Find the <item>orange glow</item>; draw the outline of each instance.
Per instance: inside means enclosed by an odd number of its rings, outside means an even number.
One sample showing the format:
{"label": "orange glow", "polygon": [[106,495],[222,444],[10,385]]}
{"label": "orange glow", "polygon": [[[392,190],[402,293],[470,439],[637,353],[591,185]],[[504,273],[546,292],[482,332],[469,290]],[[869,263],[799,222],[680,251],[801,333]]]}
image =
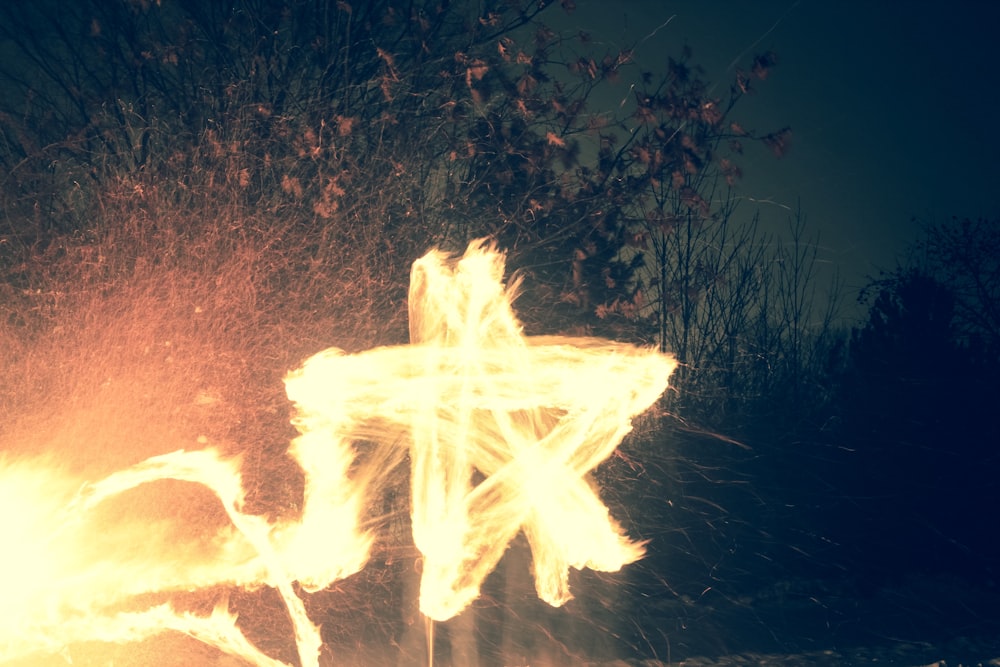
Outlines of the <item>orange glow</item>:
{"label": "orange glow", "polygon": [[[170,631],[186,634],[227,654],[264,667],[284,664],[260,651],[245,636],[228,606],[226,589],[269,586],[278,592],[290,619],[302,667],[318,666],[322,642],[317,625],[306,613],[305,597],[363,569],[376,537],[364,529],[363,514],[375,480],[409,452],[413,538],[423,557],[419,608],[430,620],[450,619],[470,604],[516,534],[523,530],[531,547],[537,595],[556,607],[570,599],[569,568],[613,571],[643,556],[643,546],[630,540],[610,515],[588,474],[611,454],[631,428],[630,419],[650,406],[663,391],[676,362],[654,351],[597,339],[524,336],[511,306],[516,284],[503,288],[504,256],[479,242],[456,260],[434,251],[414,263],[410,291],[411,345],[379,348],[350,356],[334,348],[318,353],[286,377],[286,391],[296,410],[293,422],[300,433],[288,450],[306,478],[300,516],[276,521],[246,511],[240,462],[210,448],[155,456],[92,483],[74,477],[47,460],[0,461],[0,517],[6,542],[0,564],[0,663],[44,655],[62,655],[70,662],[73,646],[85,642],[132,643]],[[216,518],[196,530],[174,517],[137,514],[138,496],[167,497],[181,488],[203,495],[201,505]],[[376,442],[382,453],[359,462],[355,441]],[[198,605],[179,597],[200,594]]]}

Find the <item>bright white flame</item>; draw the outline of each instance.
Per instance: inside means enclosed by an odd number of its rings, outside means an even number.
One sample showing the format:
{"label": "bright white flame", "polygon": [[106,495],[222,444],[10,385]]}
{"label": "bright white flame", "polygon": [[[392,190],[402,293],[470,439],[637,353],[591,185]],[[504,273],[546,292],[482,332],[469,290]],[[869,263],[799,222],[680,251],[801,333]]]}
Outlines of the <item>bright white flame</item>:
{"label": "bright white flame", "polygon": [[[436,621],[453,617],[478,596],[482,582],[499,561],[512,538],[523,529],[531,547],[537,595],[556,607],[569,600],[568,571],[570,567],[613,571],[643,556],[643,546],[630,541],[610,516],[586,475],[612,453],[631,428],[631,418],[649,407],[664,391],[675,360],[655,351],[595,339],[524,336],[511,307],[516,285],[503,289],[504,257],[488,246],[474,243],[457,263],[435,251],[415,262],[411,276],[410,305],[411,349],[422,356],[410,414],[413,537],[424,558],[420,595],[420,611]],[[474,470],[487,478],[473,487]]]}
{"label": "bright white flame", "polygon": [[[504,257],[491,247],[476,242],[458,261],[433,251],[413,265],[410,295],[411,345],[379,348],[351,356],[333,348],[319,353],[286,377],[286,390],[297,411],[293,422],[300,432],[288,451],[305,474],[301,517],[274,523],[245,511],[240,463],[209,449],[160,455],[86,485],[46,463],[0,462],[0,516],[7,545],[0,564],[0,662],[40,653],[59,654],[80,641],[134,642],[172,629],[257,665],[281,665],[247,641],[218,587],[270,585],[280,594],[291,620],[302,667],[318,666],[321,638],[296,588],[313,593],[363,568],[375,538],[360,527],[370,482],[403,454],[399,442],[408,443],[411,465],[413,537],[423,556],[420,609],[430,619],[445,620],[461,612],[475,597],[515,535],[523,530],[531,547],[536,588],[540,597],[555,606],[569,600],[568,573],[570,567],[612,571],[643,556],[643,546],[628,539],[601,501],[589,473],[610,455],[631,428],[630,419],[650,406],[663,391],[676,362],[656,351],[589,338],[525,337],[511,307],[514,288],[503,289]],[[229,524],[178,547],[174,542],[189,527],[167,521],[108,521],[101,509],[127,499],[133,489],[167,480],[206,489],[221,505]],[[170,594],[201,589],[218,598],[212,613],[199,615],[164,601]],[[354,441],[378,441],[387,453],[357,462]],[[137,598],[156,594],[160,598],[144,607]]]}

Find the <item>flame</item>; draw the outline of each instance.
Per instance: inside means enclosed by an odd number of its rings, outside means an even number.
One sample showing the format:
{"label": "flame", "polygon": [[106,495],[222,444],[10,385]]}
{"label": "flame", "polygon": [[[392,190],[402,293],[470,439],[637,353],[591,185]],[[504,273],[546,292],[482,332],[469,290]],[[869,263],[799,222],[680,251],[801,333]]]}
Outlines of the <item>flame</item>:
{"label": "flame", "polygon": [[[511,307],[518,283],[503,289],[504,258],[490,247],[476,243],[454,264],[441,253],[433,252],[415,262],[411,276],[410,307],[411,351],[422,356],[413,389],[414,402],[408,415],[412,435],[411,460],[413,535],[424,558],[420,595],[420,612],[435,620],[448,620],[478,597],[481,585],[518,531],[523,530],[531,546],[538,597],[557,607],[569,600],[568,573],[569,567],[614,571],[644,555],[643,547],[626,538],[585,476],[611,454],[630,429],[630,418],[646,409],[661,395],[676,362],[654,351],[587,338],[525,337]],[[473,487],[474,469],[487,478]]]}
{"label": "flame", "polygon": [[[460,259],[433,251],[413,264],[410,294],[411,344],[348,354],[332,348],[314,355],[284,379],[299,434],[288,450],[305,477],[301,516],[275,521],[247,512],[240,462],[211,448],[158,455],[92,483],[76,478],[48,459],[0,461],[0,518],[7,541],[0,570],[0,663],[35,655],[63,655],[71,663],[71,647],[84,642],[131,643],[174,630],[258,666],[282,665],[249,642],[229,608],[225,590],[272,586],[287,609],[301,666],[318,666],[322,642],[317,625],[308,617],[304,597],[364,568],[376,536],[363,528],[365,506],[375,480],[409,452],[413,540],[423,557],[419,608],[428,619],[447,620],[470,604],[516,534],[523,530],[531,547],[537,594],[555,607],[570,599],[569,568],[613,571],[643,556],[643,545],[628,538],[601,501],[590,472],[612,453],[631,428],[630,419],[650,406],[664,390],[675,360],[654,351],[597,339],[525,336],[511,306],[518,283],[503,287],[504,257],[491,246],[475,242]],[[129,514],[137,494],[153,494],[165,483],[199,490],[220,516],[212,530],[194,532],[182,520]],[[360,439],[379,443],[382,453],[360,463],[354,445]],[[189,609],[177,598],[194,590],[209,602]]]}

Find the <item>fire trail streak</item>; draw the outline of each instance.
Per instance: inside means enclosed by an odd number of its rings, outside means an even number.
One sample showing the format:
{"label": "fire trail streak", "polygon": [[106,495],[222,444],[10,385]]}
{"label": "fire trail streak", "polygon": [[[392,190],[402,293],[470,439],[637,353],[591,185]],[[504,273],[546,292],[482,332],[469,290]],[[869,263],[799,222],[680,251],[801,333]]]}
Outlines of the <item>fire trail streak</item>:
{"label": "fire trail streak", "polygon": [[[430,619],[447,620],[470,604],[516,534],[523,530],[531,546],[536,589],[540,598],[557,607],[570,599],[568,572],[571,567],[612,571],[643,556],[643,546],[628,539],[599,498],[589,472],[609,456],[631,428],[630,419],[650,406],[663,391],[676,362],[652,350],[590,338],[525,337],[511,307],[516,285],[503,288],[503,256],[491,247],[477,242],[457,261],[435,250],[413,264],[410,293],[411,345],[378,348],[351,356],[332,348],[313,356],[286,378],[286,391],[296,410],[293,422],[300,432],[288,450],[305,475],[302,515],[295,521],[272,521],[245,512],[239,460],[222,458],[215,450],[181,451],[155,457],[84,486],[47,462],[0,461],[0,509],[7,541],[0,580],[0,662],[37,654],[63,654],[69,659],[72,645],[87,641],[130,643],[173,629],[259,666],[281,665],[246,639],[222,594],[211,613],[199,615],[170,603],[171,593],[227,587],[273,586],[287,607],[302,667],[318,666],[321,638],[299,591],[315,592],[364,568],[375,537],[361,529],[368,484],[381,470],[358,471],[353,441],[362,438],[393,447],[401,431],[410,431],[412,537],[423,556],[419,609]],[[139,486],[172,479],[206,488],[220,501],[230,524],[192,549],[164,548],[184,526],[134,521],[114,526],[100,520],[101,506]],[[116,561],[99,544],[147,545]],[[154,593],[161,601],[141,607],[141,599]]]}

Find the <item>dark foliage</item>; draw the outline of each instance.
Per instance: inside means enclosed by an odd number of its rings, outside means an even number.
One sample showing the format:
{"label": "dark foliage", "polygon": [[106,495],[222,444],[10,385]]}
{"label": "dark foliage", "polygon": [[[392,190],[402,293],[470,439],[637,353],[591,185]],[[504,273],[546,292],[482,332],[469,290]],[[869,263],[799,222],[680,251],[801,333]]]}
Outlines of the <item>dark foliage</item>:
{"label": "dark foliage", "polygon": [[864,560],[883,574],[901,559],[927,570],[953,572],[979,582],[990,579],[999,555],[993,533],[978,519],[985,508],[997,505],[996,480],[1000,470],[996,448],[1000,433],[993,411],[1000,397],[994,378],[1000,370],[988,313],[998,305],[988,292],[979,292],[980,304],[970,309],[969,296],[963,286],[976,283],[980,264],[961,263],[956,257],[983,256],[986,263],[993,262],[990,235],[969,233],[969,221],[931,228],[909,263],[872,284],[865,296],[870,302],[868,321],[854,332],[840,403],[843,410],[843,436],[849,453],[844,456],[846,490],[855,501],[858,536],[867,545]]}

